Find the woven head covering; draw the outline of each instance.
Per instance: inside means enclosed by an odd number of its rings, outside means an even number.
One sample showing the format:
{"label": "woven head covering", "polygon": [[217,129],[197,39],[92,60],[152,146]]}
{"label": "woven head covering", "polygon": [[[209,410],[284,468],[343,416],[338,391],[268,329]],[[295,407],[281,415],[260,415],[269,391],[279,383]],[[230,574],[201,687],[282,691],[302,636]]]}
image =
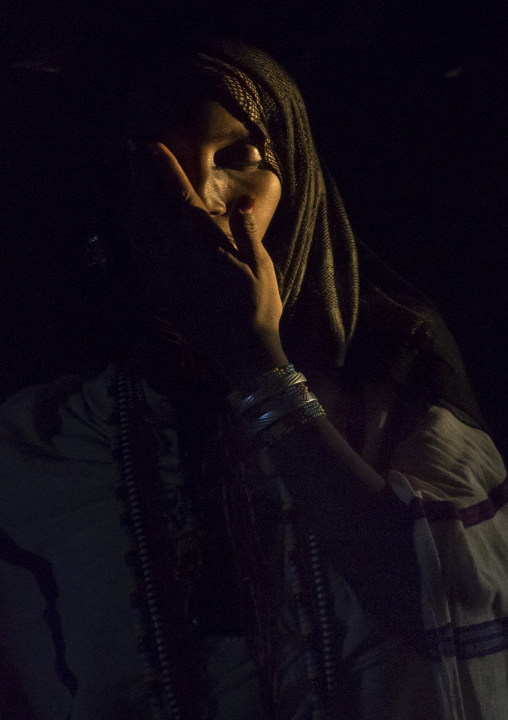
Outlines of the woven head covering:
{"label": "woven head covering", "polygon": [[[278,272],[284,309],[282,331],[287,330],[289,342],[297,325],[300,344],[309,343],[312,352],[325,353],[335,368],[344,365],[346,352],[355,336],[350,360],[368,375],[388,376],[431,402],[442,401],[462,410],[479,424],[483,423],[457,348],[441,317],[430,301],[386,265],[361,242],[356,242],[335,183],[320,162],[313,141],[304,103],[296,84],[271,57],[259,49],[234,41],[219,40],[212,43],[197,55],[194,66],[213,95],[219,98],[227,109],[247,125],[258,129],[264,138],[264,163],[280,177],[283,190],[282,200],[264,241]],[[360,289],[360,263],[362,285]]]}
{"label": "woven head covering", "polygon": [[297,311],[304,283],[308,283],[307,294],[311,292],[318,298],[323,320],[331,340],[334,360],[337,365],[343,365],[347,346],[352,338],[357,317],[359,285],[355,241],[341,201],[333,182],[326,183],[314,145],[304,104],[296,84],[272,58],[262,51],[236,42],[220,41],[198,55],[195,67],[204,74],[227,109],[246,124],[257,127],[264,135],[264,157],[266,165],[281,178],[283,191],[282,201],[264,242],[275,264],[278,273],[286,323]]}
{"label": "woven head covering", "polygon": [[208,79],[227,109],[248,125],[255,125],[264,135],[264,156],[266,165],[280,177],[282,184],[282,201],[265,239],[265,244],[276,266],[284,309],[284,325],[289,324],[306,297],[313,293],[323,323],[331,340],[334,364],[343,365],[347,347],[353,335],[357,317],[359,293],[358,271],[355,241],[339,195],[333,182],[326,183],[315,148],[303,100],[295,83],[275,61],[260,49],[248,47],[238,42],[220,40],[198,55],[196,66]]}
{"label": "woven head covering", "polygon": [[219,39],[188,49],[162,47],[145,57],[133,84],[142,90],[131,104],[131,111],[143,125],[182,121],[180,107],[191,109],[188,98],[206,97],[217,100],[234,116],[246,125],[259,141],[265,166],[278,175],[282,185],[282,198],[264,239],[264,243],[275,265],[284,309],[281,326],[283,344],[289,356],[297,363],[303,357],[325,368],[344,366],[349,378],[388,378],[431,402],[443,400],[463,410],[481,424],[481,417],[454,342],[432,303],[384,263],[354,236],[335,183],[319,159],[314,144],[304,103],[296,84],[280,66],[264,51],[235,40]]}

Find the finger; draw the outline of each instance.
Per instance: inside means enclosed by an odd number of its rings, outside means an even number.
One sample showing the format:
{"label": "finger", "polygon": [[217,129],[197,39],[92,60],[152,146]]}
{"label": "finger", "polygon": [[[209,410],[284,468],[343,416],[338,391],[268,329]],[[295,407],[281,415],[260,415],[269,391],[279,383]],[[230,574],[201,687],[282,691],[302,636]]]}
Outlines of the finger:
{"label": "finger", "polygon": [[158,142],[148,144],[148,148],[157,169],[166,187],[172,192],[177,192],[183,199],[186,204],[190,206],[199,208],[206,211],[205,207],[175,156],[166,146]]}
{"label": "finger", "polygon": [[[157,168],[164,183],[167,188],[183,197],[185,205],[193,211],[191,215],[187,216],[196,229],[200,229],[206,233],[210,233],[216,226],[204,204],[192,185],[185,172],[174,155],[169,148],[161,143],[150,143],[149,148]],[[221,242],[223,234],[227,234],[221,230],[215,234],[217,241],[227,247],[227,243]]]}
{"label": "finger", "polygon": [[255,198],[247,195],[243,195],[234,203],[230,216],[230,227],[241,258],[251,267],[254,273],[263,261],[265,251],[258,233],[255,217],[253,211],[255,204]]}
{"label": "finger", "polygon": [[255,204],[255,198],[248,195],[242,195],[234,203],[230,213],[229,223],[231,232],[235,243],[242,258],[250,265],[256,262],[256,254],[255,249],[257,237],[257,228],[253,211]]}
{"label": "finger", "polygon": [[250,265],[242,258],[240,256],[236,248],[230,247],[218,246],[216,256],[221,264],[221,266],[225,268],[229,264],[233,265],[243,273],[250,274]]}
{"label": "finger", "polygon": [[[185,212],[185,221],[191,223],[195,231],[192,235],[192,243],[186,243],[186,249],[190,254],[198,247],[204,258],[209,255],[218,244],[227,247],[228,243],[222,230],[219,230],[211,218],[206,208],[174,154],[163,143],[149,143],[148,148],[158,172],[166,189],[170,190],[172,196],[180,196],[184,201],[181,208],[186,208],[191,212]],[[210,233],[215,238],[216,243],[211,242]]]}
{"label": "finger", "polygon": [[162,196],[164,189],[164,184],[160,175],[156,168],[147,147],[145,143],[136,143],[129,139],[128,144],[130,151],[130,163],[132,190],[134,199],[146,201],[147,198],[155,199]]}

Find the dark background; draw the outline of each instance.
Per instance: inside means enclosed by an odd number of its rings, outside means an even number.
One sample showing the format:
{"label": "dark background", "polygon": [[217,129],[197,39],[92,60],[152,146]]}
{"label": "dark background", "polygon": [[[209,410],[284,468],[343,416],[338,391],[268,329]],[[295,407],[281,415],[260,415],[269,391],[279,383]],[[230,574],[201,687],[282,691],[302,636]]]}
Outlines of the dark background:
{"label": "dark background", "polygon": [[[356,231],[383,257],[438,304],[457,339],[493,435],[506,456],[508,444],[504,436],[504,418],[508,397],[505,369],[507,313],[506,260],[508,182],[507,161],[507,13],[486,4],[453,3],[446,0],[409,1],[344,0],[330,4],[315,2],[246,2],[115,3],[59,0],[38,5],[3,0],[0,28],[3,61],[4,123],[0,148],[3,160],[2,203],[7,212],[0,277],[13,265],[12,238],[17,236],[13,218],[44,213],[45,199],[51,191],[51,179],[38,172],[33,159],[44,155],[42,127],[58,112],[53,100],[61,63],[80,39],[97,42],[135,39],[144,36],[158,39],[205,32],[236,35],[261,45],[281,61],[298,82],[307,105],[318,147],[336,176]],[[33,265],[37,266],[37,248],[31,248]],[[23,302],[20,290],[17,303]]]}

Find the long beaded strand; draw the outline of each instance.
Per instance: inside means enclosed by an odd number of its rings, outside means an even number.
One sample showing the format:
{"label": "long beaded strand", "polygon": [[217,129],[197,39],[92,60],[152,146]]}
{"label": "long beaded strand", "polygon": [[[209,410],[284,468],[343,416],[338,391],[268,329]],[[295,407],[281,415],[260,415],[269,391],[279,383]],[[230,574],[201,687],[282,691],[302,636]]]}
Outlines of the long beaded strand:
{"label": "long beaded strand", "polygon": [[282,502],[282,508],[286,518],[285,529],[285,548],[287,559],[291,591],[293,596],[304,653],[306,672],[306,678],[311,690],[313,703],[312,720],[326,720],[328,701],[327,694],[328,686],[323,668],[324,661],[319,650],[318,632],[320,627],[320,622],[316,620],[311,601],[309,590],[306,586],[302,564],[299,559],[300,553],[306,549],[302,546],[293,518],[295,513],[291,497],[282,481],[279,481],[279,489]]}
{"label": "long beaded strand", "polygon": [[[168,720],[182,720],[182,715],[175,691],[171,670],[169,649],[159,600],[156,593],[156,580],[150,555],[146,522],[143,514],[140,493],[136,482],[131,433],[131,416],[136,405],[142,398],[142,389],[129,372],[122,369],[118,375],[118,407],[119,411],[121,467],[132,529],[135,540],[142,583],[148,607],[151,627],[155,642],[157,656],[161,674],[166,706],[169,712]],[[149,643],[141,639],[139,646],[145,665],[145,676],[148,682],[154,682],[153,672],[152,655],[149,651]],[[152,693],[153,710],[161,712],[156,701],[156,694]],[[140,610],[140,628],[146,626]]]}

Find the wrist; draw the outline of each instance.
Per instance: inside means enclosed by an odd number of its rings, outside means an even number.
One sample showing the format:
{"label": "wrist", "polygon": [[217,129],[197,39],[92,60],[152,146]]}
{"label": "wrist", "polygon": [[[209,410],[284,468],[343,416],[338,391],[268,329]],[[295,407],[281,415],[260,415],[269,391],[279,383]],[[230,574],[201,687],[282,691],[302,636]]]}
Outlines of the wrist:
{"label": "wrist", "polygon": [[250,388],[255,378],[276,368],[288,365],[288,359],[283,350],[279,340],[278,344],[272,344],[268,346],[257,347],[245,352],[234,360],[230,355],[222,365],[221,372],[228,386],[233,390],[251,389]]}
{"label": "wrist", "polygon": [[255,360],[251,357],[248,362],[243,362],[236,367],[229,369],[222,373],[228,387],[232,390],[239,390],[247,388],[251,385],[253,378],[276,368],[287,365],[288,361],[286,355],[272,357]]}
{"label": "wrist", "polygon": [[251,378],[249,384],[240,390],[233,390],[228,397],[231,408],[234,414],[244,427],[249,436],[263,445],[271,445],[280,438],[313,419],[323,416],[325,413],[316,396],[308,390],[305,376],[295,370],[293,365],[287,364],[281,367],[277,367]]}

